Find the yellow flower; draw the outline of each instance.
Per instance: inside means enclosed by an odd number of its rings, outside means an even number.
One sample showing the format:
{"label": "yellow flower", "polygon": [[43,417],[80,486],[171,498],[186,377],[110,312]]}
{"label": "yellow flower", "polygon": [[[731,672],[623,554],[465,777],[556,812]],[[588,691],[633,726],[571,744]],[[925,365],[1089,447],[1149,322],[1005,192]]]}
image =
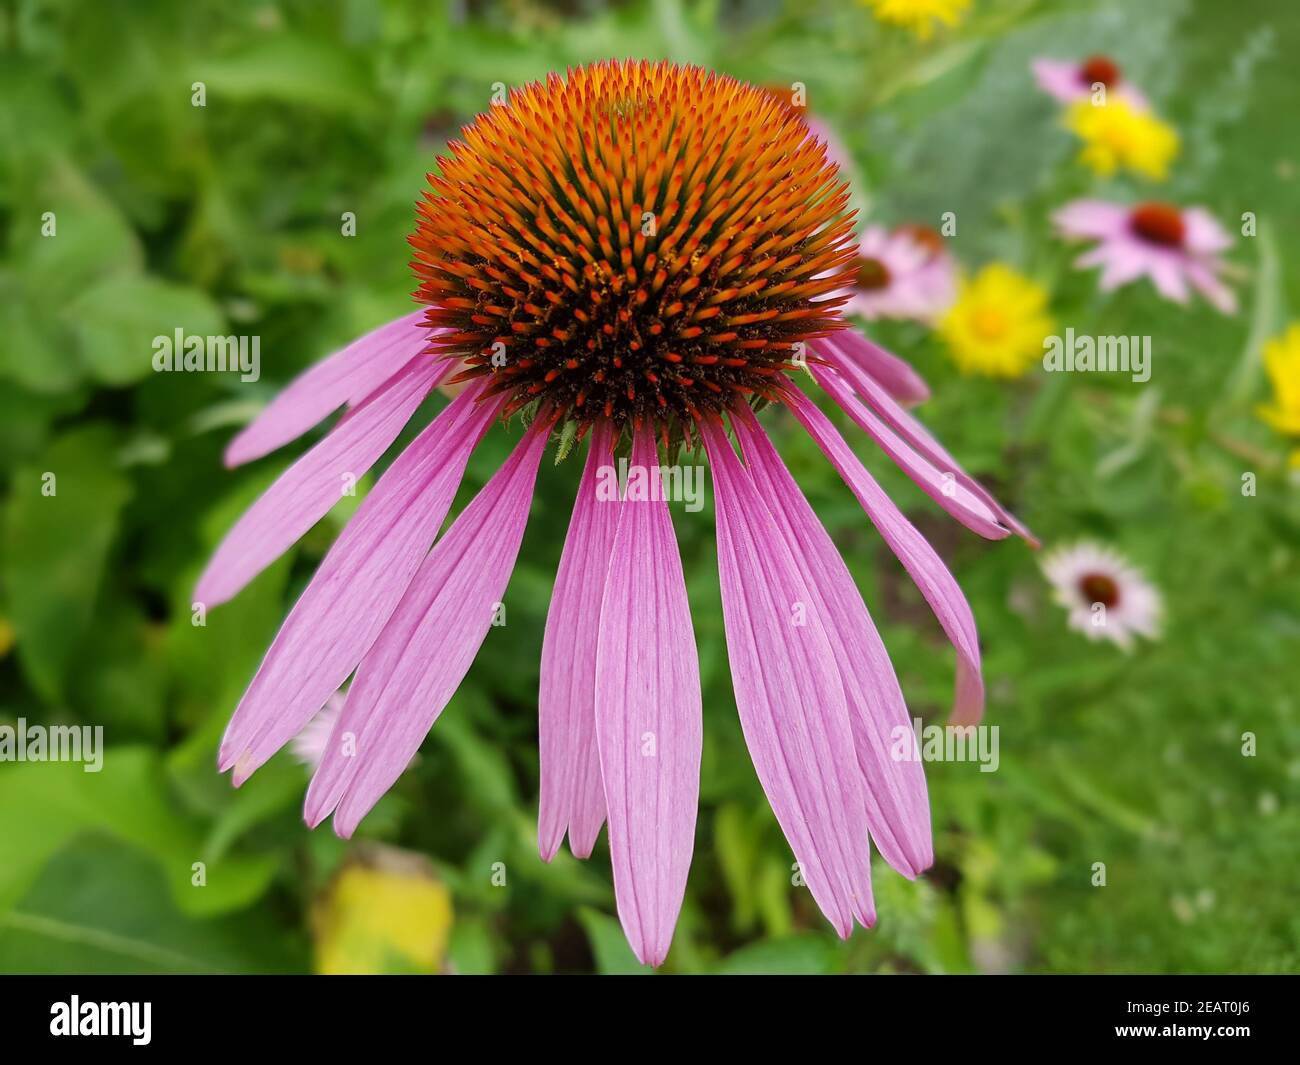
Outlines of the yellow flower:
{"label": "yellow flower", "polygon": [[1079,160],[1101,176],[1112,176],[1120,166],[1159,182],[1167,178],[1169,164],[1178,153],[1180,142],[1176,130],[1153,114],[1136,108],[1123,98],[1112,94],[1105,104],[1094,104],[1090,98],[1080,99],[1066,113],[1066,126],[1085,142]]}
{"label": "yellow flower", "polygon": [[994,263],[986,266],[975,278],[962,278],[957,299],[939,326],[939,333],[945,340],[958,367],[964,372],[1007,378],[1019,376],[1043,357],[1044,339],[1053,332],[1054,324],[1046,309],[1048,294],[1045,288],[1004,264]]}
{"label": "yellow flower", "polygon": [[909,29],[921,39],[926,41],[932,34],[936,20],[950,27],[955,26],[970,5],[971,0],[863,0],[872,10],[875,17],[882,22]]}
{"label": "yellow flower", "polygon": [[[1267,342],[1263,350],[1264,365],[1273,387],[1274,401],[1272,405],[1262,404],[1257,408],[1258,415],[1281,434],[1300,439],[1300,321],[1291,324],[1284,334]],[[1300,466],[1300,448],[1291,455],[1291,465]]]}
{"label": "yellow flower", "polygon": [[428,862],[423,856],[386,847],[370,847],[343,867],[312,907],[316,971],[323,975],[350,974],[434,973],[439,970],[447,947],[452,921],[451,897],[447,888],[434,877]]}

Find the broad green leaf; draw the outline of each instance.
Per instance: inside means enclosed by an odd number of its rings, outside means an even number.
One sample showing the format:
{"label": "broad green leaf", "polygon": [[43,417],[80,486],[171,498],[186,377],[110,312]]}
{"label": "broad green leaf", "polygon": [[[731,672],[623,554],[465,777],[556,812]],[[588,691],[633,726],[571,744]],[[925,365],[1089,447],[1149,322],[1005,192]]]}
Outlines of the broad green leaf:
{"label": "broad green leaf", "polygon": [[208,108],[225,106],[228,101],[267,99],[335,112],[364,112],[372,109],[375,101],[364,66],[354,53],[330,43],[301,36],[278,35],[255,43],[233,55],[197,59],[192,64],[192,80],[206,83]]}
{"label": "broad green leaf", "polygon": [[[91,287],[67,307],[65,317],[78,340],[81,358],[94,378],[106,384],[118,386],[136,382],[154,372],[154,351],[165,350],[178,362],[185,352],[175,351],[176,330],[185,338],[205,339],[226,334],[221,315],[208,296],[195,289],[146,276],[119,276],[106,279]],[[238,361],[237,349],[228,346],[227,360]],[[225,375],[238,380],[239,373],[233,368],[224,371]],[[161,338],[167,345],[165,349],[155,346],[155,338]]]}
{"label": "broad green leaf", "polygon": [[754,942],[728,955],[714,971],[719,975],[821,975],[832,971],[834,954],[826,939],[815,935],[803,935]]}
{"label": "broad green leaf", "polygon": [[0,911],[13,905],[25,892],[48,860],[66,845],[89,832],[107,833],[149,855],[159,865],[178,908],[195,915],[220,913],[246,905],[264,892],[279,861],[274,855],[252,858],[217,855],[206,849],[200,823],[181,814],[158,753],[142,748],[108,746],[102,753],[102,768],[96,772],[86,772],[87,765],[73,762],[24,762],[0,767]]}
{"label": "broad green leaf", "polygon": [[0,915],[0,971],[37,974],[182,974],[302,972],[307,964],[302,936],[263,913],[199,920],[178,910],[158,869],[138,853],[104,838],[89,837],[53,859],[18,904]]}
{"label": "broad green leaf", "polygon": [[130,495],[130,485],[113,463],[113,436],[105,427],[90,425],[56,439],[40,458],[17,469],[13,481],[13,492],[5,518],[4,576],[18,641],[19,658],[35,689],[56,703],[66,691],[67,672],[73,668],[80,641],[86,636],[108,554],[115,538],[120,511]]}
{"label": "broad green leaf", "polygon": [[640,963],[629,946],[620,924],[616,919],[588,907],[578,909],[578,919],[586,932],[596,960],[596,971],[603,975],[647,975],[653,973],[653,969]]}

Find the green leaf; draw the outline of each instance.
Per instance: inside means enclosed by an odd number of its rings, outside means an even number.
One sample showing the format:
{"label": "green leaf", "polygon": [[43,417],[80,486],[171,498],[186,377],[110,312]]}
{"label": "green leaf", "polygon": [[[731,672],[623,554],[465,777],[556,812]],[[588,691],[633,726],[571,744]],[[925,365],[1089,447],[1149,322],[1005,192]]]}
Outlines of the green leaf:
{"label": "green leaf", "polygon": [[446,744],[451,751],[467,788],[469,800],[480,806],[488,815],[508,816],[515,807],[516,791],[508,760],[500,749],[481,736],[467,718],[467,710],[480,708],[485,700],[479,689],[466,685],[454,698],[448,712],[441,717],[436,735],[439,742]]}
{"label": "green leaf", "polygon": [[648,975],[653,973],[651,967],[643,965],[636,959],[617,920],[588,907],[578,909],[578,919],[586,932],[596,960],[597,971],[604,975]]}
{"label": "green leaf", "polygon": [[741,804],[732,802],[719,807],[714,820],[714,845],[718,863],[732,900],[732,923],[735,928],[745,932],[754,926],[757,915],[755,869],[758,841],[753,819],[748,817]]}
{"label": "green leaf", "polygon": [[29,289],[17,279],[0,275],[0,333],[5,339],[0,348],[0,376],[34,393],[45,395],[70,392],[80,381],[83,374],[70,339],[34,305]]}
{"label": "green leaf", "polygon": [[814,935],[803,935],[755,942],[739,949],[726,957],[714,972],[720,975],[818,975],[832,972],[834,953],[825,939]]}
{"label": "green leaf", "polygon": [[1230,402],[1239,404],[1245,402],[1257,384],[1262,365],[1262,348],[1266,341],[1284,326],[1285,319],[1281,261],[1275,238],[1266,227],[1257,237],[1258,261],[1249,331],[1236,367],[1232,372],[1225,393]]}
{"label": "green leaf", "polygon": [[110,385],[126,385],[147,377],[153,371],[154,339],[162,336],[171,344],[178,328],[187,337],[219,336],[225,332],[222,317],[212,301],[199,290],[150,277],[119,276],[108,278],[91,287],[69,306],[65,315],[77,338],[82,360],[96,379]]}
{"label": "green leaf", "polygon": [[60,437],[35,461],[17,469],[5,522],[4,576],[17,637],[19,658],[34,687],[52,702],[61,701],[79,644],[87,632],[108,552],[115,538],[120,512],[130,494],[130,485],[112,463],[113,439],[107,428],[91,425]]}
{"label": "green leaf", "polygon": [[197,920],[177,910],[157,869],[138,854],[103,838],[90,838],[54,859],[18,905],[0,916],[0,971],[30,973],[120,974],[161,973],[300,972],[306,967],[305,943],[264,914]]}
{"label": "green leaf", "polygon": [[[180,813],[158,754],[147,749],[111,747],[102,753],[102,769],[88,773],[86,764],[69,762],[25,762],[5,766],[0,772],[0,912],[11,906],[24,894],[49,859],[74,839],[90,831],[109,833],[152,857],[160,866],[178,908],[196,915],[220,913],[246,905],[264,892],[277,865],[276,857],[221,857],[206,849],[200,824]],[[198,862],[204,863],[202,886],[194,884]]]}
{"label": "green leaf", "polygon": [[448,972],[460,975],[494,975],[496,971],[495,954],[490,926],[482,919],[472,918],[457,918],[452,930],[448,952]]}
{"label": "green leaf", "polygon": [[283,35],[257,42],[234,55],[208,58],[193,63],[193,81],[203,81],[207,87],[207,107],[220,107],[228,100],[268,99],[307,106],[324,111],[363,112],[371,108],[373,97],[366,70],[355,54],[333,44],[303,37]]}

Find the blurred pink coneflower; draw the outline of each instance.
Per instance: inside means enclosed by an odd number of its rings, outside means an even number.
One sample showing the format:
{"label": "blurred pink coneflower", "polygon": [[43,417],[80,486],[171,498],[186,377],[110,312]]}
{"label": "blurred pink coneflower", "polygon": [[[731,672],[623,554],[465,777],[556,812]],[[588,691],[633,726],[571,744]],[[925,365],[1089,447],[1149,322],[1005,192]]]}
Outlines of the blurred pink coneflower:
{"label": "blurred pink coneflower", "polygon": [[1117,63],[1103,55],[1092,55],[1081,62],[1042,58],[1035,59],[1031,65],[1039,87],[1062,103],[1069,104],[1092,95],[1100,85],[1106,93],[1113,93],[1125,99],[1136,108],[1144,110],[1149,106],[1144,96],[1127,81]]}
{"label": "blurred pink coneflower", "polygon": [[1068,626],[1094,641],[1107,640],[1129,651],[1138,635],[1153,639],[1159,636],[1163,607],[1159,592],[1130,562],[1110,547],[1084,541],[1070,546],[1056,549],[1044,556],[1041,566],[1053,589],[1057,602],[1068,611]]}
{"label": "blurred pink coneflower", "polygon": [[1183,208],[1160,202],[1144,202],[1131,207],[1101,200],[1077,200],[1060,209],[1053,217],[1059,233],[1068,238],[1094,240],[1098,244],[1075,261],[1078,268],[1102,267],[1100,287],[1108,291],[1147,276],[1164,298],[1185,304],[1193,288],[1224,314],[1236,311],[1236,297],[1220,278],[1224,265],[1221,255],[1233,242],[1227,231],[1202,207]]}
{"label": "blurred pink coneflower", "polygon": [[858,314],[870,320],[882,318],[910,319],[931,324],[950,307],[956,295],[956,266],[941,234],[927,227],[908,225],[889,230],[879,226],[869,226],[860,237],[857,271],[849,302],[844,307],[845,314]]}

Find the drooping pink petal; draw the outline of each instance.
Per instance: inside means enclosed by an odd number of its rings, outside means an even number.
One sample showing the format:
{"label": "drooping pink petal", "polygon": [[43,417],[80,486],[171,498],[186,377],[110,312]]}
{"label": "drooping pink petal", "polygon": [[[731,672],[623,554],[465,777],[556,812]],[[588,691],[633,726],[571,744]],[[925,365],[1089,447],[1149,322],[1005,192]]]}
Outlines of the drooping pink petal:
{"label": "drooping pink petal", "polygon": [[840,347],[846,357],[852,360],[873,378],[900,403],[912,405],[925,401],[930,397],[930,389],[924,380],[908,363],[877,345],[855,331],[845,330],[836,336]]}
{"label": "drooping pink petal", "polygon": [[893,666],[861,596],[841,556],[764,431],[746,407],[736,421],[736,431],[760,496],[767,504],[813,598],[810,608],[825,620],[825,630],[839,668],[850,716],[857,759],[866,782],[867,821],[872,837],[885,860],[905,876],[914,877],[933,863],[929,802],[922,763],[893,757],[902,737],[910,736],[912,725]]}
{"label": "drooping pink petal", "polygon": [[1042,58],[1036,58],[1030,63],[1038,84],[1041,89],[1061,102],[1071,102],[1087,94],[1088,88],[1081,82],[1078,63]]}
{"label": "drooping pink petal", "polygon": [[1068,203],[1053,214],[1052,219],[1059,232],[1066,237],[1108,239],[1129,232],[1131,209],[1123,205],[1097,199],[1080,199]]}
{"label": "drooping pink petal", "polygon": [[1184,271],[1184,260],[1175,254],[1160,254],[1152,257],[1150,268],[1148,272],[1158,292],[1167,299],[1180,304],[1187,304],[1190,294]]}
{"label": "drooping pink petal", "polygon": [[1222,252],[1232,246],[1233,239],[1228,232],[1205,208],[1193,207],[1182,212],[1182,219],[1186,228],[1185,243],[1188,250],[1199,256],[1212,256]]}
{"label": "drooping pink petal", "polygon": [[1194,260],[1187,262],[1186,270],[1188,279],[1197,290],[1201,292],[1214,307],[1224,314],[1234,314],[1237,307],[1237,301],[1233,292],[1216,275],[1213,261]]}
{"label": "drooping pink petal", "polygon": [[980,652],[974,619],[962,591],[938,555],[870,475],[823,412],[801,391],[790,387],[782,393],[786,403],[839,472],[930,605],[957,653],[956,692],[950,723],[961,725],[978,723],[983,713],[984,689],[980,668]]}
{"label": "drooping pink petal", "polygon": [[238,784],[306,724],[353,670],[374,641],[405,592],[449,510],[471,452],[502,405],[499,401],[477,401],[482,389],[475,386],[455,399],[399,456],[371,490],[327,554],[281,628],[231,720],[221,746],[220,765],[223,771],[235,765]]}
{"label": "drooping pink petal", "polygon": [[[305,817],[313,827],[333,810],[335,832],[345,839],[401,774],[464,677],[497,615],[524,534],[539,462],[550,432],[546,424],[538,419],[499,470],[436,543],[377,639],[360,663],[328,750],[306,794]],[[338,742],[344,736],[355,738],[349,745]]]}
{"label": "drooping pink petal", "polygon": [[1001,524],[998,513],[958,478],[953,470],[941,470],[905,442],[881,419],[860,401],[846,382],[835,370],[810,363],[814,379],[837,403],[918,486],[947,512],[967,528],[989,539],[1004,539],[1011,531]]}
{"label": "drooping pink petal", "polygon": [[[1040,544],[1030,530],[997,500],[980,482],[970,475],[925,427],[920,421],[907,411],[872,378],[851,361],[842,357],[837,345],[833,340],[828,346],[831,353],[830,360],[877,415],[912,447],[943,473],[951,473],[955,480],[985,503],[1001,522],[1036,548]],[[818,351],[826,350],[820,344]]]}
{"label": "drooping pink petal", "polygon": [[[579,857],[589,857],[605,818],[605,797],[596,742],[594,708],[597,646],[601,624],[601,606],[618,520],[617,481],[612,465],[612,436],[608,426],[598,425],[593,433],[551,599],[542,648],[539,690],[539,753],[540,787],[538,842],[542,859],[551,861],[568,829],[571,850]],[[613,499],[608,498],[611,476]]]}
{"label": "drooping pink petal", "polygon": [[412,361],[283,473],[241,517],[222,540],[196,585],[194,600],[210,608],[231,598],[321,519],[392,444],[431,389],[442,370],[429,358]]}
{"label": "drooping pink petal", "polygon": [[[619,520],[600,614],[596,677],[595,720],[601,771],[608,809],[610,849],[619,919],[635,954],[645,964],[660,966],[667,954],[684,895],[693,848],[698,802],[702,737],[701,695],[697,654],[683,574],[669,511],[659,488],[657,450],[651,428],[636,431],[627,496],[618,504],[597,504],[618,510]],[[637,492],[632,479],[654,472],[654,481],[645,497]]]}
{"label": "drooping pink petal", "polygon": [[1142,276],[1149,268],[1149,256],[1144,248],[1135,241],[1117,239],[1103,243],[1077,260],[1076,265],[1082,268],[1099,265],[1103,268],[1098,284],[1101,291],[1108,292],[1123,286]]}
{"label": "drooping pink petal", "polygon": [[[297,438],[342,405],[360,403],[427,347],[430,335],[423,308],[384,325],[350,343],[347,347],[310,367],[291,382],[228,444],[223,461],[230,468],[260,457]],[[441,367],[444,375],[453,367],[449,360]]]}
{"label": "drooping pink petal", "polygon": [[855,753],[854,740],[838,666],[813,599],[748,470],[741,466],[722,427],[708,422],[701,428],[712,468],[716,495],[718,559],[728,655],[742,729],[761,783],[813,897],[841,937],[851,933],[854,917],[867,927],[873,923],[865,784]]}

